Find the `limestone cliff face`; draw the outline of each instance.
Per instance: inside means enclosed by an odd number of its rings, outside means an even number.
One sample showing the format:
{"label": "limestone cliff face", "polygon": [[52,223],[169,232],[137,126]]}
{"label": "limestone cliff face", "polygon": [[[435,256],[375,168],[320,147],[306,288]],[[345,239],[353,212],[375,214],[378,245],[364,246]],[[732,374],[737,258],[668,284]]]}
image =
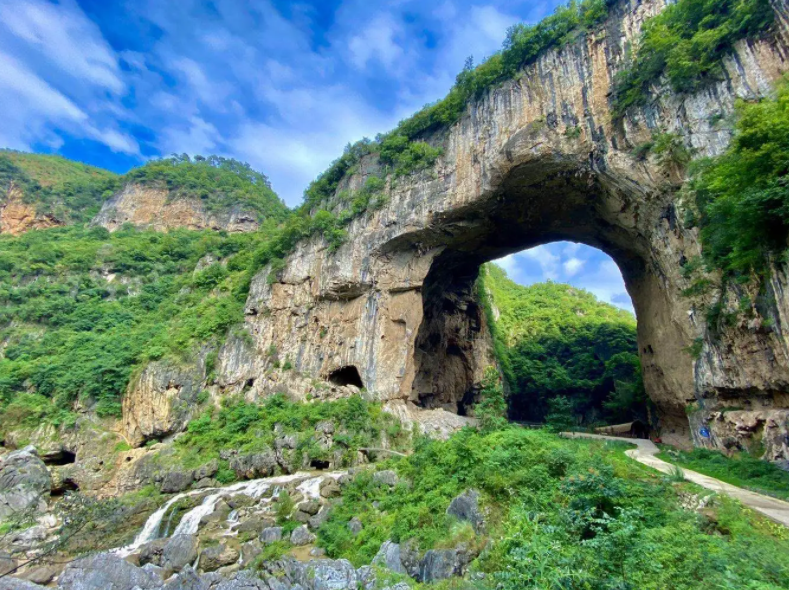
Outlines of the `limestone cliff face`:
{"label": "limestone cliff face", "polygon": [[0,234],[19,235],[33,229],[44,229],[61,225],[62,222],[49,215],[38,214],[33,204],[24,203],[22,191],[12,183],[8,189],[7,193],[0,201]]}
{"label": "limestone cliff face", "polygon": [[259,226],[256,216],[237,204],[228,210],[214,212],[207,210],[203,202],[193,198],[174,197],[165,189],[154,188],[137,184],[130,184],[105,202],[97,216],[93,219],[92,224],[104,227],[110,231],[115,231],[125,223],[161,231],[167,231],[174,228],[225,230],[231,232],[246,232],[256,230]]}
{"label": "limestone cliff face", "polygon": [[[689,441],[686,404],[699,402],[707,413],[734,400],[768,413],[787,406],[786,390],[789,365],[786,280],[783,274],[773,277],[774,307],[763,312],[775,319],[773,331],[746,326],[722,337],[713,336],[704,323],[704,313],[680,293],[688,286],[680,271],[687,260],[700,252],[696,231],[684,228],[676,194],[680,173],[652,158],[639,162],[630,153],[656,131],[675,133],[700,156],[721,153],[731,134],[713,122],[732,112],[735,100],[762,97],[789,67],[789,10],[786,0],[775,0],[778,24],[774,35],[754,43],[742,42],[725,62],[725,78],[694,94],[676,95],[666,86],[653,88],[655,99],[616,124],[610,114],[611,85],[644,21],[664,8],[666,0],[626,0],[615,6],[608,21],[567,47],[547,52],[516,80],[493,90],[470,107],[459,123],[426,139],[445,151],[432,170],[387,184],[388,205],[351,222],[348,241],[335,253],[318,237],[300,244],[273,284],[266,268],[255,278],[246,307],[247,325],[254,346],[228,343],[219,356],[218,373],[227,390],[264,388],[263,376],[273,365],[271,350],[303,375],[327,378],[341,385],[356,381],[385,401],[466,411],[484,367],[493,362],[487,328],[473,292],[477,268],[483,262],[553,240],[575,240],[603,249],[619,263],[638,315],[640,350],[648,393],[657,407],[664,440]],[[369,157],[340,188],[359,189],[378,163]],[[685,350],[698,338],[705,344],[697,361]]]}

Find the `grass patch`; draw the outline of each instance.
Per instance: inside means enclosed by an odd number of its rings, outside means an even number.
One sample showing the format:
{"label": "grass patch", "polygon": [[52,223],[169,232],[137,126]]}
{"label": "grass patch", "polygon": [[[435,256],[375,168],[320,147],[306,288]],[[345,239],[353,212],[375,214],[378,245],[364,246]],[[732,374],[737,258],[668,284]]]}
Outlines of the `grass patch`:
{"label": "grass patch", "polygon": [[789,500],[789,472],[783,471],[772,463],[754,458],[746,454],[742,453],[732,457],[728,457],[720,452],[697,448],[689,452],[665,448],[657,456],[666,461],[697,472],[713,477],[730,484],[764,494],[787,500]]}

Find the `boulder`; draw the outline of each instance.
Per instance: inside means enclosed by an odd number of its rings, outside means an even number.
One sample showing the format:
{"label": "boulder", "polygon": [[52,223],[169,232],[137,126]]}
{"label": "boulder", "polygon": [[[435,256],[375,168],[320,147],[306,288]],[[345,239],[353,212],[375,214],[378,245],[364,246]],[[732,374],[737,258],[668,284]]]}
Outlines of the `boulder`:
{"label": "boulder", "polygon": [[452,500],[446,512],[447,514],[456,518],[461,521],[470,523],[474,529],[478,534],[484,530],[484,517],[479,507],[479,492],[475,490],[467,490]]}
{"label": "boulder", "polygon": [[239,553],[235,548],[222,543],[207,547],[201,551],[199,565],[205,571],[209,572],[217,570],[222,567],[234,564],[239,560]]}
{"label": "boulder", "polygon": [[163,547],[161,561],[162,566],[176,571],[180,571],[185,567],[194,563],[197,557],[198,551],[198,539],[196,535],[190,534],[176,535],[170,538]]}
{"label": "boulder", "polygon": [[321,482],[320,487],[320,496],[324,498],[330,498],[337,497],[341,495],[341,489],[338,483],[332,478],[328,477]]}
{"label": "boulder", "polygon": [[26,580],[9,577],[0,578],[0,590],[45,590],[45,587]]}
{"label": "boulder", "polygon": [[163,477],[161,485],[161,493],[179,493],[188,489],[194,481],[194,471],[169,471]]}
{"label": "boulder", "polygon": [[259,535],[264,529],[275,526],[275,520],[269,517],[253,516],[242,521],[235,529],[239,533],[251,532]]}
{"label": "boulder", "polygon": [[454,548],[452,549],[431,550],[427,551],[420,564],[418,580],[424,583],[430,583],[441,580],[463,575],[465,569],[469,562],[469,553],[463,548]]}
{"label": "boulder", "polygon": [[293,530],[290,537],[291,543],[296,546],[300,546],[307,545],[314,542],[316,538],[314,534],[311,533],[306,525],[302,525]]}
{"label": "boulder", "polygon": [[277,466],[277,459],[275,453],[271,450],[267,450],[262,452],[232,457],[229,463],[230,467],[240,479],[251,479],[271,476],[274,472]]}
{"label": "boulder", "polygon": [[358,583],[355,567],[347,560],[326,560],[309,561],[298,573],[298,577],[296,581],[308,590],[356,590]]}
{"label": "boulder", "polygon": [[264,545],[268,545],[272,543],[277,542],[282,540],[283,532],[282,527],[269,527],[261,531],[259,539]]}
{"label": "boulder", "polygon": [[199,481],[200,480],[208,478],[213,478],[217,473],[219,468],[219,464],[218,459],[213,459],[205,464],[197,468],[194,472],[194,479]]}
{"label": "boulder", "polygon": [[382,470],[384,471],[379,471],[373,474],[373,481],[376,483],[393,487],[397,485],[399,479],[396,473],[392,470]]}
{"label": "boulder", "polygon": [[53,579],[59,575],[63,568],[63,566],[59,564],[45,564],[27,571],[25,573],[20,575],[21,578],[37,584],[45,585],[50,583]]}
{"label": "boulder", "polygon": [[5,553],[0,553],[0,576],[4,576],[15,570],[18,564],[17,560],[9,554]]}
{"label": "boulder", "polygon": [[213,590],[272,590],[268,584],[249,571],[241,571],[234,575],[232,579],[223,581],[213,588]]}
{"label": "boulder", "polygon": [[165,584],[162,590],[209,590],[210,584],[207,580],[198,575],[190,566],[186,566],[179,574]]}
{"label": "boulder", "polygon": [[240,560],[242,565],[245,567],[249,566],[257,557],[262,551],[262,544],[258,541],[249,541],[241,545],[241,551],[240,549],[241,556]]}
{"label": "boulder", "polygon": [[299,504],[297,507],[297,511],[303,512],[311,516],[315,515],[319,512],[321,508],[321,504],[316,500],[309,500]]}
{"label": "boulder", "polygon": [[382,545],[372,562],[373,565],[387,569],[396,573],[404,574],[408,573],[402,563],[401,556],[400,545],[387,539]]}
{"label": "boulder", "polygon": [[143,566],[150,563],[155,565],[160,566],[162,562],[162,554],[164,546],[168,541],[168,539],[156,539],[141,546],[139,550],[138,561],[138,565]]}
{"label": "boulder", "polygon": [[29,446],[10,453],[0,460],[0,520],[29,511],[42,511],[46,509],[46,503],[45,499],[49,494],[52,483],[50,474],[45,464],[38,456],[36,448]]}
{"label": "boulder", "polygon": [[323,506],[319,512],[314,516],[309,519],[308,524],[312,529],[317,529],[328,520],[331,510],[329,506]]}
{"label": "boulder", "polygon": [[58,589],[63,590],[159,590],[162,585],[161,581],[157,576],[132,565],[121,558],[112,554],[104,553],[76,560],[67,566],[58,581]]}

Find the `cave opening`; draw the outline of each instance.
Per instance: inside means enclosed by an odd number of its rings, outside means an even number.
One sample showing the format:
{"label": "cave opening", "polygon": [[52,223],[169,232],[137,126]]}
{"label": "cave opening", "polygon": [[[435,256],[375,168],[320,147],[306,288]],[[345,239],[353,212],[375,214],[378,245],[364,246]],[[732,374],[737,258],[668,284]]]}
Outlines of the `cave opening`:
{"label": "cave opening", "polygon": [[61,466],[76,463],[76,453],[63,449],[62,449],[54,453],[44,456],[44,463],[53,466]]}
{"label": "cave opening", "polygon": [[[620,273],[622,290],[611,303],[626,305],[630,298],[634,315],[638,318],[635,353],[640,356],[645,390],[658,406],[659,413],[672,419],[677,428],[688,428],[682,407],[675,404],[677,388],[691,388],[692,364],[689,355],[681,353],[688,340],[672,317],[674,309],[652,247],[653,236],[638,226],[638,201],[644,201],[637,187],[621,185],[598,171],[566,167],[562,161],[523,163],[498,179],[485,198],[443,214],[435,213],[428,228],[408,238],[422,250],[431,252],[432,260],[421,286],[422,318],[414,341],[414,372],[409,399],[418,406],[443,409],[468,415],[477,399],[485,367],[496,364],[493,341],[478,287],[481,266],[532,249],[589,247],[606,257],[608,271]],[[535,418],[531,408],[517,407],[510,409],[514,419]],[[671,215],[665,215],[658,230],[671,231]],[[672,206],[655,202],[655,208]]]}
{"label": "cave opening", "polygon": [[357,367],[353,365],[348,365],[336,369],[330,372],[329,377],[329,381],[333,384],[339,386],[347,386],[351,385],[361,389],[365,388],[361,376]]}

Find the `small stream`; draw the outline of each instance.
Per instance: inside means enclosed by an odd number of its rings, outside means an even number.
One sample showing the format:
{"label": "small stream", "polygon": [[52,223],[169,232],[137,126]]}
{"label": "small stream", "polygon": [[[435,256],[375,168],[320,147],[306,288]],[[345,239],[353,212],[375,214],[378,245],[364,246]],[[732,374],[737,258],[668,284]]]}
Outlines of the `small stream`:
{"label": "small stream", "polygon": [[[158,538],[197,533],[202,518],[212,513],[220,499],[237,494],[242,494],[258,500],[269,490],[295,481],[302,480],[296,488],[305,498],[314,499],[319,497],[320,483],[327,477],[337,477],[344,472],[327,473],[319,475],[302,472],[293,474],[271,477],[241,482],[224,487],[192,490],[175,495],[148,517],[146,522],[131,544],[114,550],[116,554],[122,557],[128,556],[145,544]],[[164,517],[173,505],[181,499],[202,494],[208,494],[199,505],[184,513],[170,536],[173,513],[171,513],[164,531],[161,530]],[[237,511],[233,521],[238,522]]]}

